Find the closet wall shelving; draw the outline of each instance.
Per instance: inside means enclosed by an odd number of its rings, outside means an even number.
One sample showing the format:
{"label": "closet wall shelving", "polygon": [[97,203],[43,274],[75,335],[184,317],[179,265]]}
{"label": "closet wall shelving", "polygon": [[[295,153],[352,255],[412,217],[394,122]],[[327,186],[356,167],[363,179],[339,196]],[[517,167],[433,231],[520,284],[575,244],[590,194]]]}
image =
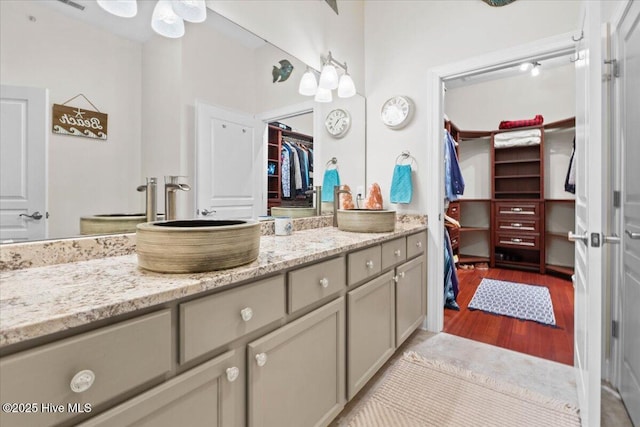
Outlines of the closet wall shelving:
{"label": "closet wall shelving", "polygon": [[305,134],[283,129],[273,125],[268,125],[268,131],[267,154],[267,201],[268,215],[271,215],[271,207],[278,206],[309,206],[312,200],[310,196],[298,195],[293,198],[284,199],[282,194],[281,155],[283,137],[289,137],[306,142],[309,147],[313,148],[313,137]]}
{"label": "closet wall shelving", "polygon": [[[563,185],[575,127],[575,119],[571,118],[535,127],[542,130],[541,145],[499,149],[494,149],[493,136],[504,131],[472,131],[458,130],[459,158],[467,186],[464,197],[450,204],[447,214],[460,222],[457,243],[459,263],[488,262],[491,266],[536,270],[542,273],[551,272],[569,276],[573,273],[574,248],[567,238],[567,232],[574,229],[574,202],[569,193],[564,192]],[[532,128],[518,128],[513,131]]]}

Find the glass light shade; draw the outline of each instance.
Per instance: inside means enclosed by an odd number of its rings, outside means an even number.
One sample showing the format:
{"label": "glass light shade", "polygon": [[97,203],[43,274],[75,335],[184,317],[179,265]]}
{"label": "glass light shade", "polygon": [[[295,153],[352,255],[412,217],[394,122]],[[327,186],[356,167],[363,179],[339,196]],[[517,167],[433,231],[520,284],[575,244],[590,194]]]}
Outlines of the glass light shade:
{"label": "glass light shade", "polygon": [[317,93],[318,86],[316,78],[312,71],[308,70],[303,75],[300,81],[299,86],[299,94],[307,96],[313,96]]}
{"label": "glass light shade", "polygon": [[137,4],[136,0],[97,0],[97,4],[103,9],[108,12],[112,14],[120,17],[124,17],[128,18],[133,17],[137,14]]}
{"label": "glass light shade", "polygon": [[319,84],[318,83],[319,88],[328,89],[330,90],[338,88],[338,76],[336,68],[332,64],[328,64],[323,66],[320,77]]}
{"label": "glass light shade", "polygon": [[319,87],[318,86],[317,92],[314,99],[317,102],[321,102],[325,103],[333,101],[332,100],[332,93],[330,89],[326,89]]}
{"label": "glass light shade", "polygon": [[356,92],[355,84],[354,84],[353,80],[349,74],[345,74],[340,77],[338,88],[338,97],[343,98],[348,98],[354,96]]}
{"label": "glass light shade", "polygon": [[205,21],[207,14],[205,2],[204,0],[172,0],[172,7],[174,12],[179,16],[188,22],[199,23]]}
{"label": "glass light shade", "polygon": [[529,62],[525,62],[520,65],[520,71],[528,71],[532,66],[533,65]]}
{"label": "glass light shade", "polygon": [[540,73],[540,67],[538,66],[534,66],[534,67],[531,71],[531,76],[538,76]]}
{"label": "glass light shade", "polygon": [[154,9],[152,17],[151,26],[156,33],[169,38],[178,38],[183,36],[185,32],[184,23],[183,19],[174,13],[170,0],[159,0]]}

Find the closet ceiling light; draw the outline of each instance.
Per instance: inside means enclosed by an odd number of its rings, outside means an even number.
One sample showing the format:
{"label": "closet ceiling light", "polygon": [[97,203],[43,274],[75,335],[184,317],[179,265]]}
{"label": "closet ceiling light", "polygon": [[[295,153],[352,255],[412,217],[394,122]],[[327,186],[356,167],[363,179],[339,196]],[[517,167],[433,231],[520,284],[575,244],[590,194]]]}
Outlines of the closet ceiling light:
{"label": "closet ceiling light", "polygon": [[[331,102],[333,97],[331,91],[334,89],[338,89],[337,93],[339,97],[344,98],[353,97],[356,93],[356,89],[352,78],[347,71],[347,65],[336,61],[332,56],[330,51],[327,58],[321,57],[323,65],[320,75],[319,82],[316,79],[314,72],[308,68],[302,77],[299,86],[299,93],[306,96],[315,96],[316,102]],[[339,77],[338,68],[343,69],[343,74]]]}
{"label": "closet ceiling light", "polygon": [[525,62],[520,65],[520,71],[526,72],[526,71],[530,70],[533,66],[534,65],[530,62]]}
{"label": "closet ceiling light", "polygon": [[[172,38],[178,38],[183,36],[185,32],[184,20],[196,23],[203,22],[206,18],[207,14],[205,0],[159,0],[154,9],[151,20],[151,27],[157,33],[165,37]],[[137,4],[136,0],[97,0],[98,5],[103,9],[110,13],[120,17],[134,17],[137,13]]]}
{"label": "closet ceiling light", "polygon": [[537,62],[536,61],[533,65],[533,67],[531,70],[531,76],[538,76],[540,73],[540,68],[541,64]]}

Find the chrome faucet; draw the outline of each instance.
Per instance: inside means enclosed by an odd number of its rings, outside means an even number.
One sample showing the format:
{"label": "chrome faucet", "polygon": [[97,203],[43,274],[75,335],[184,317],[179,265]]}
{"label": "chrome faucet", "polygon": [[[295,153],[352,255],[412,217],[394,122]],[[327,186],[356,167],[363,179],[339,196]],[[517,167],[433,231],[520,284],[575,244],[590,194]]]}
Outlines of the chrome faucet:
{"label": "chrome faucet", "polygon": [[145,209],[146,221],[149,222],[157,221],[157,177],[147,177],[147,185],[141,185],[137,187],[137,192],[146,192],[146,205]]}
{"label": "chrome faucet", "polygon": [[181,176],[165,176],[165,220],[171,220],[176,219],[176,192],[180,190],[183,191],[190,191],[192,188],[188,185],[183,183],[179,183],[178,180]]}
{"label": "chrome faucet", "polygon": [[315,186],[315,189],[310,189],[305,192],[306,195],[315,194],[315,212],[316,216],[320,216],[322,214],[321,201],[322,187],[320,186]]}
{"label": "chrome faucet", "polygon": [[344,193],[347,194],[351,194],[350,190],[346,190],[342,189],[342,186],[334,186],[333,215],[333,226],[336,227],[338,226],[337,213],[339,205],[339,195]]}

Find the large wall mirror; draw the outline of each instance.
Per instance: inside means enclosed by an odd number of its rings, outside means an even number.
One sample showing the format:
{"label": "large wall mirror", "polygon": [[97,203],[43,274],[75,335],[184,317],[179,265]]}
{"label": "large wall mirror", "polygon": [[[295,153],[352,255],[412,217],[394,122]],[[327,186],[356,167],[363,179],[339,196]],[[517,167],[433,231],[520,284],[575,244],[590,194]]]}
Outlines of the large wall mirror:
{"label": "large wall mirror", "polygon": [[[186,35],[179,39],[168,39],[155,34],[149,26],[155,1],[138,2],[138,16],[130,19],[115,17],[102,10],[94,0],[76,0],[83,10],[57,0],[0,1],[0,83],[4,86],[45,88],[48,93],[47,117],[46,184],[48,199],[45,210],[49,212],[47,239],[80,236],[80,217],[89,215],[145,212],[145,195],[136,189],[150,176],[158,177],[158,211],[163,212],[162,189],[164,175],[186,176],[185,181],[193,186],[195,178],[195,104],[202,103],[250,115],[260,123],[270,116],[297,116],[300,109],[307,109],[313,118],[297,121],[305,133],[312,133],[318,152],[316,182],[321,183],[324,163],[333,156],[338,158],[344,182],[356,187],[365,185],[365,100],[360,95],[326,104],[315,103],[297,92],[299,81],[307,66],[294,57],[210,10],[204,23],[186,25]],[[106,141],[51,133],[51,104],[60,104],[80,94],[69,106],[108,113],[108,136]],[[348,135],[338,140],[331,137],[324,128],[324,118],[334,108],[348,108],[354,120]],[[273,82],[273,68],[286,58],[295,67],[287,81]],[[191,193],[180,196],[180,217],[195,217],[195,196]],[[263,187],[267,186],[265,160]]]}

